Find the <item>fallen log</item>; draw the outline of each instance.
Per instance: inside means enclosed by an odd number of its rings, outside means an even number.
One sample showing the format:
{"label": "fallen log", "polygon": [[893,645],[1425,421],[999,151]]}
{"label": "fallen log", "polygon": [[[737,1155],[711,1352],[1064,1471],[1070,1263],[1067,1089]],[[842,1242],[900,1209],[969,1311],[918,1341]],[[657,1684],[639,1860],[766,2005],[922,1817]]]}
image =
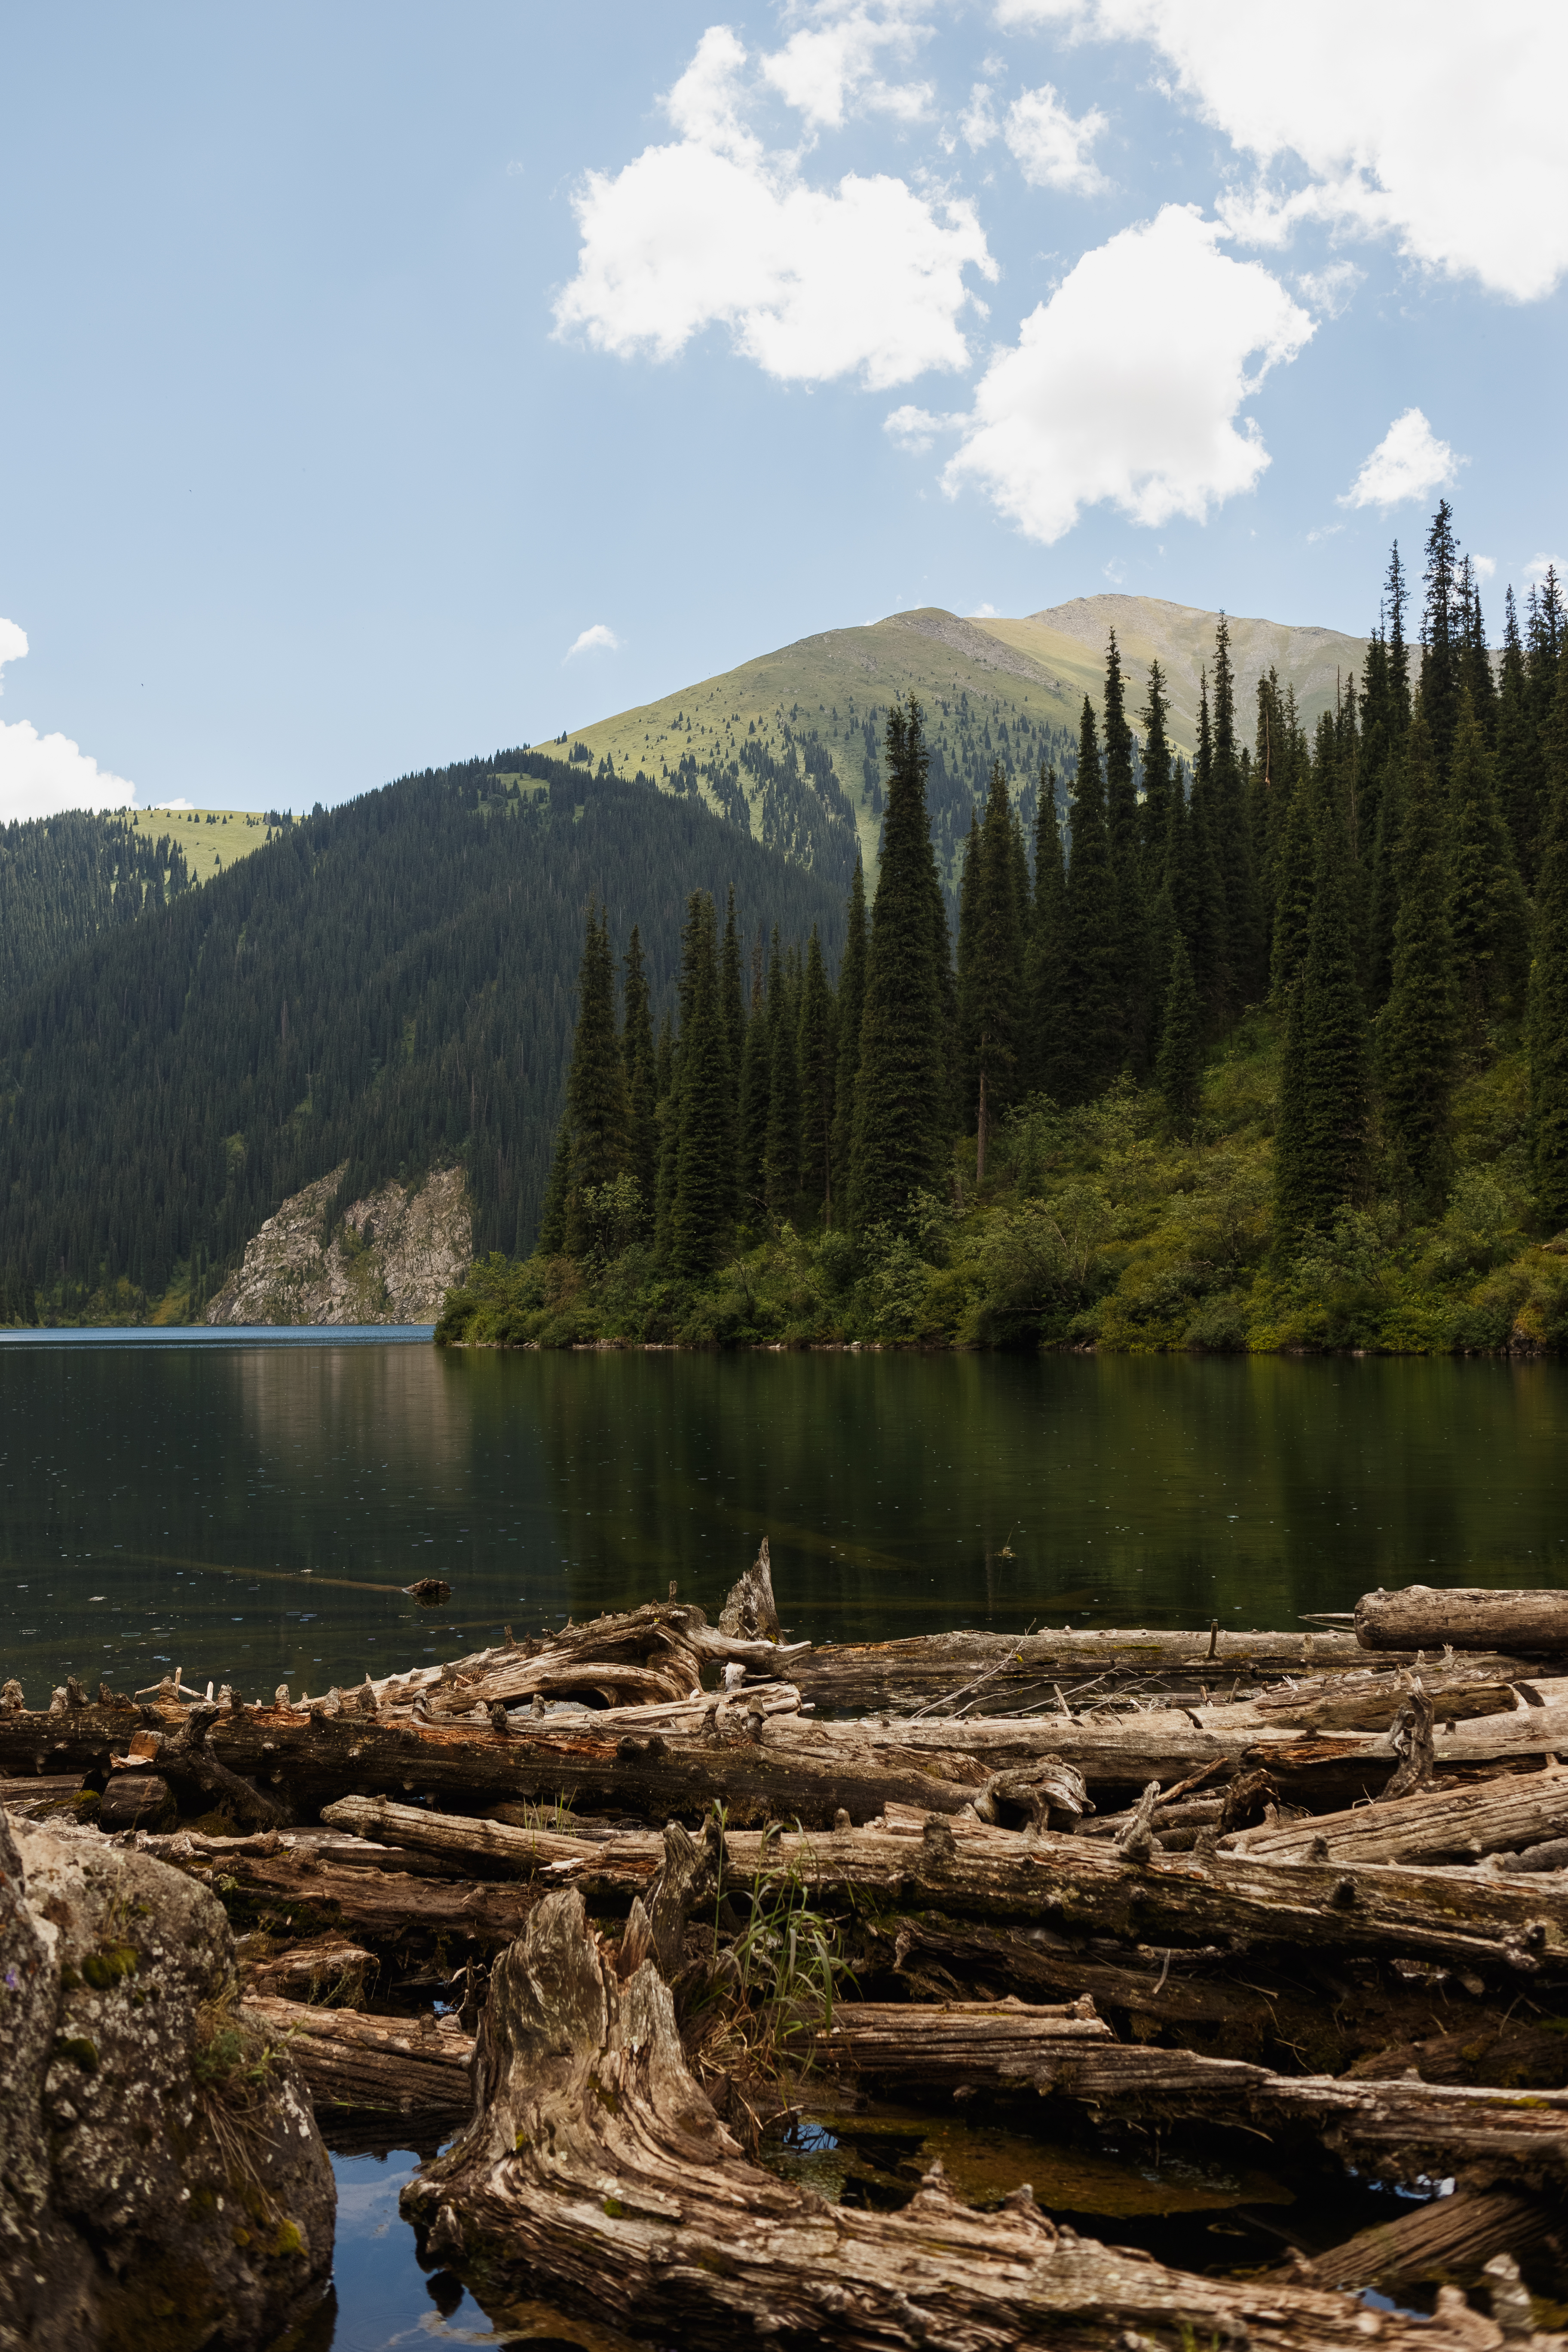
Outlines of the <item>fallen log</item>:
{"label": "fallen log", "polygon": [[1460,2189],[1366,2230],[1310,2261],[1304,2273],[1321,2284],[1355,2292],[1375,2284],[1388,2288],[1479,2273],[1489,2258],[1500,2252],[1527,2256],[1550,2243],[1562,2220],[1543,2204],[1510,2191],[1478,2193]]}
{"label": "fallen log", "polygon": [[1447,1645],[1460,1651],[1501,1651],[1512,1654],[1568,1654],[1568,1590],[1523,1590],[1437,1589],[1417,1584],[1392,1592],[1378,1591],[1359,1599],[1354,1614],[1355,1639],[1363,1650],[1437,1650]]}
{"label": "fallen log", "polygon": [[327,2106],[426,2117],[467,2115],[470,2101],[470,2070],[474,2043],[452,2017],[398,2020],[251,1993],[241,2001],[241,2015],[279,2040],[287,2035],[289,2053],[302,2077],[319,2117]]}
{"label": "fallen log", "polygon": [[1553,1766],[1537,1772],[1521,1773],[1472,1786],[1428,1790],[1338,1812],[1230,1832],[1220,1849],[1278,1864],[1310,1859],[1360,1864],[1474,1859],[1568,1834],[1568,1769]]}
{"label": "fallen log", "polygon": [[258,1958],[247,1950],[243,1941],[237,1948],[247,1992],[254,1996],[318,2004],[326,2000],[352,2010],[363,2000],[367,1980],[375,1975],[379,1967],[374,1952],[342,1935],[330,1932]]}
{"label": "fallen log", "polygon": [[[1132,2345],[1173,2352],[1184,2342],[1268,2343],[1275,2352],[1312,2352],[1365,2342],[1367,2315],[1357,2303],[1320,2289],[1199,2278],[1056,2228],[1022,2186],[995,2210],[976,2213],[957,2201],[936,2167],[901,2213],[831,2205],[747,2163],[686,2064],[668,1990],[650,1961],[622,1985],[573,1892],[546,1898],[520,1943],[496,1964],[475,2058],[476,2112],[466,2133],[404,2189],[401,2208],[420,2231],[422,2256],[453,2270],[483,2303],[548,2294],[627,2334],[672,2336],[696,2352],[731,2352],[737,2326],[875,2352],[905,2352],[912,2343],[984,2352],[1021,2346],[1105,2352]],[[1386,2352],[1457,2352],[1468,2339],[1445,2325],[1385,2316],[1376,2331]]]}
{"label": "fallen log", "polygon": [[[887,1966],[917,1986],[934,1969],[954,1989],[981,1980],[1026,1997],[1090,1998],[1099,2011],[1116,2008],[1169,2027],[1251,2027],[1268,2031],[1273,2017],[1268,1998],[1229,1979],[1194,1978],[1187,1965],[1173,1968],[1170,1949],[1142,1959],[1136,1947],[1115,1961],[1085,1954],[1059,1936],[1040,1939],[1042,1931],[961,1923],[931,1915],[896,1917],[889,1925]],[[1212,1955],[1204,1964],[1212,1969],[1216,1962]],[[872,1949],[880,1957],[880,1940]]]}
{"label": "fallen log", "polygon": [[[786,1878],[823,1896],[864,1897],[957,1916],[1100,1929],[1131,1942],[1280,1944],[1417,1956],[1473,1969],[1501,1968],[1529,1975],[1568,1966],[1568,1887],[1466,1871],[1300,1861],[1278,1865],[1244,1854],[1156,1855],[1135,1863],[1101,1841],[997,1829],[983,1823],[895,1808],[879,1826],[822,1833],[728,1832],[728,1870],[742,1883],[761,1875]],[[608,1842],[555,1839],[546,1857],[546,1835],[364,1799],[347,1799],[330,1809],[333,1823],[449,1857],[481,1851],[569,1881],[593,1897],[626,1900],[645,1890],[664,1858],[662,1838],[629,1832]]]}
{"label": "fallen log", "polygon": [[233,1912],[236,1895],[270,1933],[299,1932],[310,1936],[344,1927],[376,1943],[396,1948],[419,1937],[458,1938],[489,1949],[510,1941],[522,1928],[536,1899],[532,1887],[479,1885],[379,1868],[353,1868],[284,1850],[275,1856],[236,1854],[212,1882]]}
{"label": "fallen log", "polygon": [[836,2004],[831,2025],[814,2038],[817,2062],[884,2084],[957,2090],[1031,2091],[1102,2109],[1112,2105],[1144,2121],[1159,2114],[1279,2128],[1303,2125],[1352,2161],[1372,2158],[1382,2173],[1415,2180],[1470,2168],[1561,2190],[1568,2182],[1568,2092],[1514,2095],[1492,2089],[1415,2082],[1281,2075],[1247,2063],[1182,2051],[1119,2044],[1093,2030],[1092,2002],[1045,2009],[1012,2000],[926,2005]]}

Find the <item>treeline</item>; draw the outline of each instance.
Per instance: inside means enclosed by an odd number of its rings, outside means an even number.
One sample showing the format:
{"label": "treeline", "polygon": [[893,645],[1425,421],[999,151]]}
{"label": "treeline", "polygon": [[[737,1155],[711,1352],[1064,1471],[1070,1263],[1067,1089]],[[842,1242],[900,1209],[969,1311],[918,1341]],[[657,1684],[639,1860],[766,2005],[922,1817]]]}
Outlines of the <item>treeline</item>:
{"label": "treeline", "polygon": [[156,912],[191,886],[188,867],[181,846],[165,835],[151,840],[121,815],[78,811],[0,825],[0,998],[14,995],[80,944],[110,926],[132,922],[143,912]]}
{"label": "treeline", "polygon": [[668,998],[679,956],[684,900],[694,881],[720,892],[731,881],[748,923],[776,919],[791,933],[816,925],[837,952],[843,919],[820,881],[744,841],[708,812],[534,752],[510,751],[397,782],[303,821],[207,883],[122,926],[111,925],[0,1008],[0,1298],[8,1320],[99,1318],[143,1312],[173,1292],[193,1316],[280,1201],[345,1160],[344,1205],[376,1183],[460,1160],[467,1167],[479,1247],[524,1251],[533,1237],[572,1040],[571,974],[587,901],[639,917],[654,1003]]}
{"label": "treeline", "polygon": [[1568,1223],[1568,629],[1554,572],[1531,592],[1523,627],[1508,592],[1500,660],[1489,654],[1478,581],[1443,503],[1428,532],[1417,641],[1407,635],[1411,592],[1395,547],[1362,678],[1350,677],[1310,736],[1275,673],[1257,680],[1246,743],[1225,617],[1203,685],[1192,769],[1171,751],[1158,663],[1134,715],[1113,634],[1100,712],[1086,698],[1065,830],[1052,767],[1038,776],[1031,845],[1000,759],[963,854],[955,955],[931,838],[922,714],[912,698],[886,717],[886,810],[879,881],[868,918],[857,869],[837,987],[817,938],[747,959],[734,917],[700,891],[689,900],[677,1022],[655,1041],[634,932],[618,1021],[611,939],[603,915],[591,919],[580,983],[580,1020],[540,1250],[593,1268],[629,1252],[646,1281],[702,1282],[740,1250],[791,1229],[843,1235],[867,1264],[971,1203],[999,1198],[1018,1179],[1020,1134],[1064,1134],[1063,1115],[1141,1088],[1162,1104],[1168,1137],[1194,1133],[1208,1062],[1249,1010],[1279,1042],[1267,1246],[1277,1268],[1301,1263],[1345,1215],[1377,1201],[1404,1230],[1442,1215],[1456,1177],[1456,1089],[1512,1041],[1526,1040],[1531,1102],[1528,1148],[1539,1228]]}

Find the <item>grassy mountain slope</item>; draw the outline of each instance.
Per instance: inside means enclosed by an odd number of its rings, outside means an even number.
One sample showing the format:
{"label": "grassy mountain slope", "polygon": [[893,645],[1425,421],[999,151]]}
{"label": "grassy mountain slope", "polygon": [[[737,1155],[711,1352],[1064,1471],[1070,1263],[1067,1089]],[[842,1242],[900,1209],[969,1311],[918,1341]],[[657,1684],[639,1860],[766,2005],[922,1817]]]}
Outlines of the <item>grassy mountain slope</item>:
{"label": "grassy mountain slope", "polygon": [[[700,799],[758,838],[845,886],[857,854],[873,866],[882,810],[880,731],[889,702],[913,690],[925,705],[932,765],[927,792],[937,853],[952,883],[970,816],[995,756],[1009,772],[1026,832],[1034,828],[1039,761],[1053,761],[1064,784],[1075,767],[1078,717],[1085,693],[1100,704],[1108,628],[1118,629],[1134,709],[1142,701],[1149,659],[1156,655],[1167,670],[1175,742],[1189,752],[1195,739],[1199,666],[1212,661],[1216,614],[1146,597],[1090,596],[1017,620],[967,620],[936,607],[903,612],[868,626],[826,631],[560,739],[569,756],[596,769],[606,760],[619,775],[643,773],[664,791]],[[1333,700],[1336,675],[1360,669],[1366,641],[1327,631],[1246,619],[1230,624],[1245,730],[1255,678],[1271,665],[1293,686],[1309,726]]]}
{"label": "grassy mountain slope", "polygon": [[[345,1204],[383,1181],[462,1159],[468,1167],[479,1246],[527,1247],[549,1161],[572,1034],[585,905],[604,897],[616,940],[639,922],[658,1009],[673,985],[687,893],[733,887],[747,932],[774,922],[797,938],[816,922],[835,962],[843,933],[843,901],[817,879],[697,808],[531,754],[510,753],[396,783],[307,820],[148,916],[107,929],[0,1009],[0,1286],[7,1313],[90,1322],[140,1318],[162,1300],[167,1312],[195,1312],[265,1218],[289,1196],[342,1164]],[[523,782],[500,785],[497,765]]]}
{"label": "grassy mountain slope", "polygon": [[164,835],[179,845],[184,856],[193,883],[205,882],[266,843],[270,834],[266,816],[254,811],[197,808],[187,810],[163,809],[135,810],[125,813],[132,828],[149,842]]}

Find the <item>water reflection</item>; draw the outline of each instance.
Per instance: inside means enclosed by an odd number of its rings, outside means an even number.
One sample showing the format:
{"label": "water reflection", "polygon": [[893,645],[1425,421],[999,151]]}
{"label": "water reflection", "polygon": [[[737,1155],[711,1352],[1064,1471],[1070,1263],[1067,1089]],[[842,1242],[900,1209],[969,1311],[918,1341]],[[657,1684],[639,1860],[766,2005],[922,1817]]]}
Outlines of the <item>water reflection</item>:
{"label": "water reflection", "polygon": [[[189,1680],[230,1680],[254,1696],[281,1678],[312,1688],[596,1610],[679,1591],[712,1608],[766,1530],[785,1621],[813,1639],[869,1637],[956,1623],[1106,1622],[1292,1624],[1300,1610],[1348,1607],[1367,1586],[1409,1580],[1565,1583],[1563,1440],[1568,1374],[1557,1364],[758,1355],[444,1356],[426,1345],[100,1346],[85,1335],[53,1346],[0,1347],[0,1663],[36,1696],[67,1671],[139,1686],[177,1662]],[[451,1609],[424,1617],[397,1589],[433,1571],[452,1581]]]}

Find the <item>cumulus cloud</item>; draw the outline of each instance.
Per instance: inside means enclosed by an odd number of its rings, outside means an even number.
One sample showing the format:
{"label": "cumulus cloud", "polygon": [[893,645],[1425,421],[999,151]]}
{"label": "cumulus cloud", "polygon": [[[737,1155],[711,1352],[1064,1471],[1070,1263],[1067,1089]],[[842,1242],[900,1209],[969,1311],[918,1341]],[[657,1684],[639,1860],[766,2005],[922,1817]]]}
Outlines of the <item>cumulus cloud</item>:
{"label": "cumulus cloud", "polygon": [[889,388],[931,368],[961,369],[970,357],[960,320],[975,299],[963,275],[972,266],[991,279],[998,274],[970,203],[922,195],[895,175],[847,173],[831,189],[807,184],[797,155],[766,151],[745,120],[752,97],[744,47],[726,26],[705,32],[691,64],[665,100],[677,140],[649,148],[617,173],[589,173],[574,198],[582,241],[577,271],[554,307],[557,333],[581,332],[594,347],[621,356],[673,357],[710,324],[727,326],[737,349],[781,381],[818,382],[856,375],[870,389]]}
{"label": "cumulus cloud", "polygon": [[923,8],[886,0],[882,5],[843,5],[843,0],[820,0],[781,49],[761,58],[761,79],[802,114],[810,128],[840,128],[851,111],[879,112],[909,121],[929,113],[933,94],[930,83],[889,81],[880,71],[883,51],[900,63],[909,60],[931,33]]}
{"label": "cumulus cloud", "polygon": [[932,413],[911,404],[904,404],[889,414],[883,422],[883,430],[904,450],[912,454],[921,454],[930,449],[936,435],[965,421],[962,415],[951,416]]}
{"label": "cumulus cloud", "polygon": [[1251,0],[1242,37],[1231,0],[998,0],[1004,26],[1046,25],[1081,35],[1144,41],[1158,49],[1182,94],[1264,172],[1293,160],[1308,181],[1286,193],[1263,182],[1227,199],[1226,219],[1253,241],[1281,242],[1302,219],[1368,235],[1388,235],[1411,260],[1521,300],[1543,298],[1568,270],[1568,143],[1562,139],[1560,94],[1568,70],[1568,14],[1558,0],[1511,0],[1487,38],[1476,38],[1476,18],[1455,0],[1317,0],[1308,22],[1291,0]]}
{"label": "cumulus cloud", "polygon": [[1497,565],[1496,559],[1489,556],[1478,554],[1472,558],[1473,568],[1478,580],[1483,583],[1489,581],[1496,574]]}
{"label": "cumulus cloud", "polygon": [[1108,501],[1139,522],[1154,527],[1178,515],[1202,521],[1215,504],[1254,487],[1269,461],[1255,422],[1237,414],[1273,365],[1292,360],[1314,332],[1311,320],[1260,264],[1237,262],[1217,249],[1221,230],[1187,207],[1167,206],[1153,221],[1131,227],[1083,257],[1051,298],[1023,322],[1016,347],[995,357],[978,386],[963,446],[947,465],[942,482],[951,494],[973,481],[1030,537],[1049,544],[1069,530],[1086,506]]}
{"label": "cumulus cloud", "polygon": [[[103,770],[72,740],[58,731],[41,737],[28,721],[0,723],[0,823],[53,814],[66,810],[129,808],[134,804],[134,785]],[[0,667],[27,656],[29,641],[18,624],[0,617]]]}
{"label": "cumulus cloud", "polygon": [[968,617],[978,620],[998,617],[997,608],[987,601],[975,608]]}
{"label": "cumulus cloud", "polygon": [[1538,552],[1525,566],[1522,576],[1527,586],[1543,587],[1546,583],[1549,572],[1553,573],[1560,583],[1563,576],[1565,568],[1562,558]]}
{"label": "cumulus cloud", "polygon": [[1363,462],[1349,491],[1336,502],[1353,509],[1373,506],[1385,509],[1404,501],[1426,499],[1432,492],[1453,482],[1461,463],[1449,445],[1436,437],[1422,410],[1412,406],[1393,422],[1384,438]]}
{"label": "cumulus cloud", "polygon": [[1365,272],[1350,261],[1342,259],[1318,270],[1297,274],[1291,281],[1304,300],[1330,320],[1339,317],[1348,307],[1356,289],[1364,279]]}
{"label": "cumulus cloud", "polygon": [[994,108],[991,86],[976,82],[959,126],[971,148],[979,149],[1000,136],[1019,165],[1025,180],[1031,185],[1050,187],[1061,193],[1091,194],[1102,193],[1110,185],[1093,160],[1091,149],[1109,126],[1107,117],[1096,107],[1079,119],[1071,115],[1050,83],[1023,93],[1000,118]]}
{"label": "cumulus cloud", "polygon": [[621,640],[607,625],[595,624],[583,630],[569,647],[563,659],[568,660],[578,655],[595,650],[616,651],[621,649]]}

